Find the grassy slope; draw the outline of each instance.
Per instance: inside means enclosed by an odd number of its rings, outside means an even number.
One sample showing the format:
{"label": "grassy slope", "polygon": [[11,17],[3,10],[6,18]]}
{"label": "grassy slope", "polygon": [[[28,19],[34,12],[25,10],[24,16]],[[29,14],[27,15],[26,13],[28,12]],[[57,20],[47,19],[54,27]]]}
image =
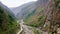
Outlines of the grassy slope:
{"label": "grassy slope", "polygon": [[7,10],[6,10],[0,6],[0,34],[16,34],[16,29],[19,29],[16,27],[20,27],[19,26],[16,19],[13,17],[12,18],[12,14],[9,14]]}
{"label": "grassy slope", "polygon": [[[32,11],[32,15],[31,13],[27,15],[29,15],[29,17],[28,17],[24,20],[26,25],[31,25],[29,26],[37,27],[42,26],[43,23],[45,18],[43,14],[44,8],[45,7],[40,7]],[[34,11],[34,12],[33,13],[33,11]]]}

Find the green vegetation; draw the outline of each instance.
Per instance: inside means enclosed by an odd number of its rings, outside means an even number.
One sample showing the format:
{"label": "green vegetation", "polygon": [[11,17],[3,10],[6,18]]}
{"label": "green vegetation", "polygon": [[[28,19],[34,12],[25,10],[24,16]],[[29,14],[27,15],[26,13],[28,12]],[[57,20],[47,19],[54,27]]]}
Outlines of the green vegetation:
{"label": "green vegetation", "polygon": [[18,24],[16,19],[11,15],[13,14],[8,13],[8,11],[1,6],[0,7],[0,34],[16,34],[17,30],[20,29],[20,24]]}
{"label": "green vegetation", "polygon": [[[34,27],[39,27],[43,25],[45,18],[42,14],[43,14],[43,12],[44,8],[42,7],[43,8],[39,8],[32,11],[32,13],[28,14],[28,17],[24,19],[25,24],[24,22],[24,24]],[[38,9],[39,9],[39,10],[38,11]]]}
{"label": "green vegetation", "polygon": [[40,32],[38,30],[34,29],[34,34],[40,34]]}
{"label": "green vegetation", "polygon": [[26,18],[24,19],[28,19],[29,17],[34,15],[36,11],[36,9],[34,9],[31,13],[27,14]]}

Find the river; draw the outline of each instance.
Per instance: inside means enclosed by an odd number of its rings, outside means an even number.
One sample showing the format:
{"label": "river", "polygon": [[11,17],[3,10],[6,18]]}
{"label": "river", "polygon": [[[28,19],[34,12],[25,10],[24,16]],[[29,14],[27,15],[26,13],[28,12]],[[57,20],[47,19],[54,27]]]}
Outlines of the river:
{"label": "river", "polygon": [[[20,25],[21,29],[17,34],[20,34],[22,31],[23,29],[24,33],[22,34],[34,34],[33,27],[25,25],[24,24],[23,18],[20,22],[22,23],[20,23],[21,27]],[[43,31],[42,32],[41,34],[48,34],[48,33]],[[39,28],[35,28],[39,31],[41,31],[40,29]],[[31,28],[33,29],[28,29]]]}
{"label": "river", "polygon": [[31,27],[23,24],[24,23],[23,19],[19,22],[22,22],[20,23],[21,27],[21,30],[16,34],[20,34],[22,31],[23,29],[24,33],[25,34],[34,34],[34,32],[28,28],[30,28]]}

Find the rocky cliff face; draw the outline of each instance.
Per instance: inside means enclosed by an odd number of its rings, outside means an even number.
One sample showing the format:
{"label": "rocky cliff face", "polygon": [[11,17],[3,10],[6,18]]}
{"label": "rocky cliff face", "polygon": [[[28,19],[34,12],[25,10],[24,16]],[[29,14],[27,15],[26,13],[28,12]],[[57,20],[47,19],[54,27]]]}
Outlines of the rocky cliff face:
{"label": "rocky cliff face", "polygon": [[[48,32],[51,32],[51,34],[56,33],[57,34],[57,29],[60,28],[60,24],[57,24],[60,23],[60,18],[59,18],[60,17],[60,12],[59,11],[60,11],[60,8],[59,8],[60,7],[59,5],[60,2],[59,0],[50,0],[50,2],[49,2],[47,7],[48,7],[48,10],[47,10],[47,8],[46,9],[47,11],[48,11],[48,14],[45,23],[46,25],[49,25],[47,26],[47,29],[46,29]],[[49,11],[48,10],[49,10]],[[59,13],[58,13],[59,12]],[[59,15],[58,14],[59,14]]]}

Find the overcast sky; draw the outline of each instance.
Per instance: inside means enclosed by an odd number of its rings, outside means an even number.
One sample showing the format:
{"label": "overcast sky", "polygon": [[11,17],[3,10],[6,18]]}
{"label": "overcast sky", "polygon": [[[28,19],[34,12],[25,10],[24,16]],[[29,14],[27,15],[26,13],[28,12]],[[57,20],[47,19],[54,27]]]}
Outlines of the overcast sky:
{"label": "overcast sky", "polygon": [[9,7],[17,7],[25,3],[27,3],[33,1],[37,1],[35,0],[0,0],[2,3]]}

